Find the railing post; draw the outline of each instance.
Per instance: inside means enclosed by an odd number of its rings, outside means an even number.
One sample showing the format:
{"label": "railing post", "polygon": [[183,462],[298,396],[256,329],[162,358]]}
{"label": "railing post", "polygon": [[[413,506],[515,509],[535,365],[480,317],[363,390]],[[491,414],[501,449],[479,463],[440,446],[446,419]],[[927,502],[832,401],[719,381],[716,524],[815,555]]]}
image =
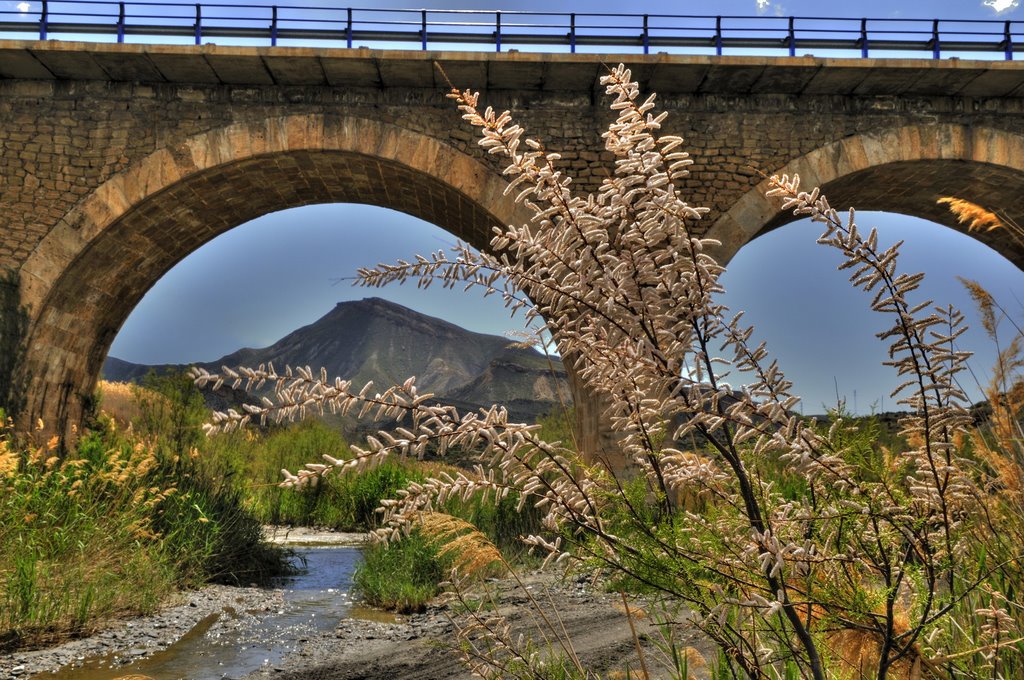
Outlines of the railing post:
{"label": "railing post", "polygon": [[796,50],[795,38],[794,23],[794,17],[790,16],[788,19],[788,49],[790,57],[794,57]]}
{"label": "railing post", "polygon": [[1011,21],[1006,19],[1004,26],[1004,56],[1006,60],[1011,61],[1013,60],[1013,42],[1012,38]]}
{"label": "railing post", "polygon": [[576,38],[575,17],[575,13],[571,13],[570,16],[570,35],[569,33],[570,50],[571,54],[576,52]]}
{"label": "railing post", "polygon": [[427,49],[427,44],[428,40],[427,35],[427,10],[423,9],[421,12],[421,49],[425,52]]}
{"label": "railing post", "polygon": [[501,12],[496,10],[496,29],[495,33],[496,51],[501,53]]}
{"label": "railing post", "polygon": [[117,27],[117,41],[119,44],[124,42],[125,32],[125,2],[119,2],[119,11]]}
{"label": "railing post", "polygon": [[722,28],[721,24],[722,20],[722,16],[716,16],[716,26],[715,41],[716,55],[721,56],[723,51]]}
{"label": "railing post", "polygon": [[347,16],[346,39],[347,48],[351,49],[353,44],[353,22],[352,9],[347,7]]}
{"label": "railing post", "polygon": [[201,5],[197,3],[195,4],[196,10],[194,31],[195,37],[195,44],[200,46],[202,38],[202,18]]}
{"label": "railing post", "polygon": [[868,58],[869,52],[869,44],[867,28],[867,18],[861,18],[861,58]]}
{"label": "railing post", "polygon": [[39,24],[39,40],[47,40],[48,20],[48,4],[47,0],[42,0],[41,5],[41,10]]}
{"label": "railing post", "polygon": [[278,24],[278,9],[275,4],[272,8],[271,40],[271,46],[277,46]]}
{"label": "railing post", "polygon": [[649,26],[648,15],[644,13],[643,18],[643,35],[642,37],[643,51],[644,55],[649,54]]}
{"label": "railing post", "polygon": [[933,20],[932,41],[932,53],[933,59],[941,59],[941,48],[939,34],[939,19]]}

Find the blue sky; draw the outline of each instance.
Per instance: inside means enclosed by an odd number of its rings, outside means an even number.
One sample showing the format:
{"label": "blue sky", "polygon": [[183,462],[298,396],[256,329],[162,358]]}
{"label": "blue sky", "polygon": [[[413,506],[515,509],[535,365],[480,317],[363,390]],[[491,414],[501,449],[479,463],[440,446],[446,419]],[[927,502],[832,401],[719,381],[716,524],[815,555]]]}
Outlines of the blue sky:
{"label": "blue sky", "polygon": [[[368,206],[312,206],[268,215],[223,235],[189,256],[154,287],[125,323],[110,352],[126,360],[149,363],[211,360],[242,346],[266,346],[300,325],[311,323],[338,302],[375,294],[481,332],[499,333],[520,328],[494,299],[433,288],[425,292],[410,286],[369,291],[336,280],[351,275],[357,267],[445,247],[455,239],[438,228],[394,211]],[[804,399],[806,413],[819,412],[836,401],[836,391],[861,413],[894,406],[887,392],[896,382],[889,369],[879,366],[886,353],[874,336],[887,322],[869,312],[866,296],[851,289],[842,273],[836,272],[837,256],[815,244],[816,228],[800,221],[766,235],[739,251],[723,280],[728,291],[725,301],[734,310],[744,310]],[[907,217],[881,214],[861,214],[861,227],[879,226],[883,240],[906,239],[904,268],[928,273],[925,295],[939,302],[954,302],[974,318],[972,305],[954,277],[958,275],[978,279],[1008,308],[1024,317],[1024,274],[992,250],[949,229]],[[790,0],[771,2],[740,0],[705,3],[633,1],[628,12],[815,15],[894,17],[1004,19],[1024,20],[1024,9],[1002,0],[992,7],[982,2],[862,2],[857,5]],[[607,2],[583,3],[560,0],[505,2],[466,0],[395,2],[384,4],[365,3],[361,6],[532,9],[563,11],[608,11],[624,6]],[[980,332],[972,332],[963,345],[978,353],[972,366],[982,381],[994,359],[991,345]],[[274,261],[275,270],[256,277],[247,262]],[[969,377],[968,390],[977,394]]]}

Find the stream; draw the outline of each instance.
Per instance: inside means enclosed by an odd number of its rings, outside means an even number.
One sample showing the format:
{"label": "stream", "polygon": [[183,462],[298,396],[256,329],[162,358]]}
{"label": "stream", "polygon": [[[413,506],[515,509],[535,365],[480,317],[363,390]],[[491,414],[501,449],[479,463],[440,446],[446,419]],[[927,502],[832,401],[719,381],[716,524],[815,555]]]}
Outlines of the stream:
{"label": "stream", "polygon": [[360,559],[360,549],[355,546],[295,547],[296,557],[305,561],[305,568],[297,575],[280,579],[274,586],[283,589],[283,604],[279,609],[259,616],[227,606],[222,611],[207,616],[176,642],[162,650],[123,666],[114,655],[86,659],[80,666],[34,676],[39,679],[82,680],[107,680],[137,674],[158,680],[238,678],[268,665],[276,664],[312,636],[333,629],[344,618],[366,618],[395,622],[387,613],[364,609],[353,603],[351,595],[352,574]]}

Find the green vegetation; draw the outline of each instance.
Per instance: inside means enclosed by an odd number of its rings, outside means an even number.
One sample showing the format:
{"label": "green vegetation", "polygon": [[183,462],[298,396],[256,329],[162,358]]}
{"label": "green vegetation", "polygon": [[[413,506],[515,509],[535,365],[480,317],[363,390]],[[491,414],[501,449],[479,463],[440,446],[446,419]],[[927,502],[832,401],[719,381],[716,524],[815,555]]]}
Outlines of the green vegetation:
{"label": "green vegetation", "polygon": [[391,461],[356,474],[352,472],[327,476],[317,486],[298,493],[294,490],[279,487],[282,469],[299,469],[306,463],[320,460],[324,454],[343,459],[350,457],[349,447],[339,434],[313,418],[298,424],[276,428],[264,434],[242,431],[215,436],[205,443],[203,457],[209,464],[223,469],[236,488],[245,493],[247,507],[264,523],[323,527],[342,530],[365,530],[376,526],[375,510],[381,499],[389,497],[412,481],[422,481],[424,477],[410,461]]}
{"label": "green vegetation", "polygon": [[423,611],[427,602],[439,592],[439,583],[449,577],[450,562],[439,555],[439,550],[417,531],[401,541],[384,544],[372,544],[363,552],[363,561],[354,574],[354,585],[361,598],[369,605],[395,610],[404,613]]}
{"label": "green vegetation", "polygon": [[[296,424],[274,428],[270,432],[239,431],[213,436],[204,446],[204,463],[222,471],[244,498],[246,507],[264,523],[324,527],[357,532],[378,528],[381,515],[376,511],[382,500],[396,497],[399,490],[444,472],[457,473],[459,469],[438,462],[391,458],[377,466],[323,476],[315,486],[299,490],[279,487],[281,468],[295,470],[325,454],[344,460],[352,455],[341,435],[313,418]],[[418,538],[386,545],[371,545],[364,551],[364,561],[355,574],[355,586],[360,597],[369,604],[402,612],[419,611],[439,592],[439,583],[450,576],[451,557],[440,554],[445,546]],[[530,506],[517,511],[517,496],[511,495],[497,502],[476,495],[467,500],[450,498],[440,509],[469,523],[500,549],[507,559],[515,561],[531,560],[518,537],[539,531],[540,511]]]}
{"label": "green vegetation", "polygon": [[[207,416],[201,395],[189,379],[179,374],[148,375],[141,386],[102,384],[103,409],[117,412],[140,433],[161,442],[160,446],[181,460],[187,460],[196,477],[213,484],[260,523],[319,527],[362,532],[379,527],[381,501],[395,496],[411,483],[423,483],[429,476],[469,472],[438,461],[391,458],[378,465],[323,476],[316,485],[299,491],[280,487],[282,469],[296,470],[327,455],[342,460],[353,456],[343,437],[335,430],[314,418],[293,424],[223,433],[206,439],[200,428]],[[464,545],[467,531],[458,531],[441,539],[369,547],[356,578],[357,589],[367,604],[406,611],[419,610],[438,592],[438,582],[448,578],[453,556],[444,552],[449,543]],[[518,511],[518,496],[512,494],[496,502],[477,494],[467,499],[450,498],[439,509],[475,528],[488,544],[497,545],[508,560],[529,560],[519,536],[538,532],[541,512],[530,505]],[[563,417],[551,417],[544,422],[544,428],[569,436],[568,421]],[[204,554],[188,546],[181,555]]]}
{"label": "green vegetation", "polygon": [[95,429],[83,435],[75,451],[64,459],[56,455],[57,438],[45,444],[16,445],[7,429],[0,436],[0,650],[42,644],[93,630],[108,618],[150,611],[172,591],[208,582],[247,583],[260,581],[288,570],[285,553],[262,542],[259,522],[243,508],[238,491],[208,476],[194,455],[179,456],[157,441],[121,434],[110,420],[102,416]]}

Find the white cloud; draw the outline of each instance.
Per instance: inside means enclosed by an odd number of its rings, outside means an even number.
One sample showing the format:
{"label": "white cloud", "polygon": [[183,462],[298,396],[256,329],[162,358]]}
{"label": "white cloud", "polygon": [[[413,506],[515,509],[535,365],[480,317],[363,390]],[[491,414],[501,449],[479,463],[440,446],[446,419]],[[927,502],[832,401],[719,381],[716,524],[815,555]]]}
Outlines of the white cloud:
{"label": "white cloud", "polygon": [[991,7],[996,13],[1002,13],[1016,8],[1020,5],[1019,0],[984,0],[983,6]]}
{"label": "white cloud", "polygon": [[21,2],[16,5],[16,8],[22,13],[27,13],[30,9],[31,5],[27,2]]}
{"label": "white cloud", "polygon": [[756,4],[756,10],[759,15],[764,15],[770,12],[776,16],[780,17],[785,16],[785,7],[780,3],[769,0],[755,0]]}

